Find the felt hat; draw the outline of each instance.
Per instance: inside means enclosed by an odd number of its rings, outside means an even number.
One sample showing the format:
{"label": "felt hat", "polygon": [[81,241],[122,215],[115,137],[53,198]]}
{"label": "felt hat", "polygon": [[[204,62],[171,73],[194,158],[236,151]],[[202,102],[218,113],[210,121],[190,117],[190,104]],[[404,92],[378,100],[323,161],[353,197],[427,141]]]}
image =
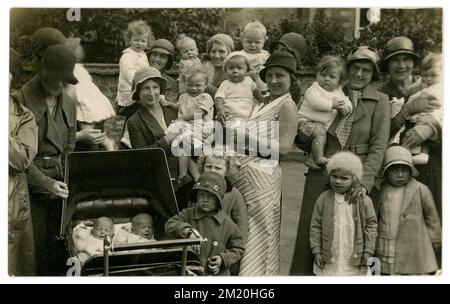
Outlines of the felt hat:
{"label": "felt hat", "polygon": [[162,87],[160,89],[162,95],[165,91],[166,87],[166,83],[165,79],[161,76],[161,74],[159,70],[153,67],[147,66],[149,67],[144,67],[135,72],[132,83],[132,100],[138,101],[137,100],[139,99],[139,95],[138,86],[147,80],[152,79],[157,79]]}
{"label": "felt hat", "polygon": [[306,40],[303,35],[294,32],[290,32],[282,36],[279,41],[277,41],[271,44],[270,49],[270,51],[272,54],[277,44],[281,44],[285,46],[290,52],[294,53],[294,54],[299,62],[303,59],[307,51],[307,44]]}
{"label": "felt hat", "polygon": [[63,44],[66,42],[66,38],[59,29],[48,27],[44,27],[46,28],[41,28],[35,31],[31,37],[33,51],[36,53],[42,50],[46,50],[50,46],[58,44]]}
{"label": "felt hat", "polygon": [[221,207],[223,199],[227,186],[226,182],[224,177],[219,174],[215,172],[206,172],[202,174],[189,193],[189,197],[191,201],[197,201],[197,194],[198,190],[203,190],[208,192],[214,195],[218,200]]}
{"label": "felt hat", "polygon": [[168,61],[166,64],[165,69],[169,69],[172,67],[174,60],[175,49],[173,44],[168,40],[164,39],[158,39],[153,42],[150,48],[149,53],[153,52],[153,51],[164,54],[168,55]]}
{"label": "felt hat", "polygon": [[410,151],[404,147],[399,145],[395,145],[397,146],[392,146],[387,149],[385,153],[383,168],[382,173],[382,178],[387,170],[390,166],[397,164],[401,164],[409,166],[411,169],[411,176],[416,178],[419,174],[418,170],[414,167],[412,159],[412,155]]}
{"label": "felt hat", "polygon": [[75,54],[70,49],[63,45],[58,44],[51,46],[45,51],[40,65],[41,69],[54,76],[69,83],[74,85],[78,83],[78,81],[73,72],[75,65],[77,61]]}
{"label": "felt hat", "polygon": [[379,72],[380,72],[379,68],[378,63],[380,59],[378,53],[372,49],[368,46],[360,46],[348,55],[347,60],[347,66],[348,68],[352,62],[356,61],[367,60],[371,62],[373,64],[374,68],[374,73],[372,79],[372,80],[376,80],[375,81],[379,79]]}
{"label": "felt hat", "polygon": [[267,60],[265,64],[263,65],[265,66],[260,72],[260,77],[265,83],[266,70],[271,67],[276,66],[282,67],[286,69],[290,72],[297,77],[296,71],[297,69],[297,59],[291,54],[287,52],[274,52]]}
{"label": "felt hat", "polygon": [[413,42],[409,38],[402,36],[392,38],[392,39],[387,42],[383,54],[383,58],[380,64],[381,70],[386,73],[388,69],[388,63],[389,59],[396,55],[401,54],[406,54],[412,56],[416,66],[418,65],[420,60],[420,56],[415,52]]}

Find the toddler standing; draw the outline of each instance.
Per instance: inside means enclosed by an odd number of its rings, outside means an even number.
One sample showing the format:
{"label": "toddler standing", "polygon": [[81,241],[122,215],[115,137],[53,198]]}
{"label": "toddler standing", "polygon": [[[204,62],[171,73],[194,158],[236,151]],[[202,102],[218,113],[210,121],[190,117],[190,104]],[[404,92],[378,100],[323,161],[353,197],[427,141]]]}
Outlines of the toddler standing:
{"label": "toddler standing", "polygon": [[376,254],[381,262],[381,272],[389,275],[409,274],[413,275],[430,274],[437,270],[438,266],[434,250],[439,256],[441,245],[441,228],[439,216],[431,193],[428,187],[414,179],[418,174],[417,169],[413,166],[411,153],[405,148],[401,146],[391,146],[386,150],[382,175],[385,179],[381,187],[379,199],[379,221]]}
{"label": "toddler standing", "polygon": [[310,244],[314,258],[314,274],[322,276],[345,275],[365,275],[367,271],[367,260],[374,254],[377,232],[377,221],[375,211],[371,200],[366,194],[355,203],[351,204],[345,199],[345,195],[352,187],[360,182],[363,172],[363,166],[359,157],[350,152],[338,152],[329,159],[326,168],[331,189],[327,190],[320,195],[316,202],[312,216],[310,234]]}
{"label": "toddler standing", "polygon": [[312,153],[314,163],[318,165],[322,165],[326,163],[328,159],[324,155],[324,149],[326,142],[326,132],[334,120],[338,112],[343,116],[350,114],[353,109],[352,104],[347,96],[343,93],[341,85],[345,80],[345,73],[346,69],[344,61],[341,58],[333,56],[325,56],[318,62],[316,81],[305,91],[305,99],[298,112],[299,121],[298,132],[300,137],[305,137],[312,140],[312,144],[310,157]]}

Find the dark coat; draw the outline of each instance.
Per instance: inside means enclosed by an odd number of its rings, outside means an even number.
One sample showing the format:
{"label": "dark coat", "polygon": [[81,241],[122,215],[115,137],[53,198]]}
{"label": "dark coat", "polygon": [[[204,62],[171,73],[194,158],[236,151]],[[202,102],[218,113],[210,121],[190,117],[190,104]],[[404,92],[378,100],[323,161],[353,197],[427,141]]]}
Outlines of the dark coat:
{"label": "dark coat", "polygon": [[200,251],[200,260],[205,269],[205,273],[208,273],[207,266],[208,258],[217,255],[221,256],[223,263],[220,272],[216,275],[229,275],[229,267],[240,260],[244,252],[244,243],[242,233],[236,224],[225,213],[222,209],[212,215],[207,215],[196,207],[192,207],[183,210],[179,214],[174,216],[167,221],[165,225],[165,231],[167,235],[177,238],[186,238],[181,232],[186,228],[194,228],[207,240],[202,243]]}
{"label": "dark coat", "polygon": [[17,101],[10,98],[9,105],[9,174],[8,197],[8,271],[10,276],[30,276],[36,274],[35,250],[30,207],[26,170],[30,165],[37,152],[38,142],[38,131],[34,117],[30,110],[26,108]]}
{"label": "dark coat", "polygon": [[[349,150],[361,158],[363,165],[363,177],[361,181],[362,185],[370,192],[374,185],[376,177],[381,167],[389,137],[391,109],[387,95],[377,91],[373,84],[369,84],[363,90],[360,102],[357,105],[352,129],[347,143],[343,150]],[[320,194],[328,189],[328,177],[324,169],[320,170],[313,170],[309,169],[306,177],[296,244],[293,261],[291,268],[291,274],[296,275],[312,275],[313,263],[313,258],[310,247],[309,239],[311,219],[315,203]],[[335,133],[336,129],[341,117],[337,116],[335,120],[327,131],[327,140],[325,148],[325,156],[329,157],[342,149]]]}
{"label": "dark coat", "polygon": [[30,166],[28,172],[28,182],[30,191],[47,194],[51,192],[53,185],[56,180],[62,180],[65,159],[68,154],[74,150],[76,139],[76,106],[75,101],[68,96],[64,90],[57,98],[56,112],[54,118],[47,110],[47,106],[44,92],[39,75],[37,75],[24,85],[17,95],[18,99],[33,113],[39,130],[38,135],[38,152],[35,158],[50,157],[60,160],[60,164],[51,168],[44,168],[36,159]]}

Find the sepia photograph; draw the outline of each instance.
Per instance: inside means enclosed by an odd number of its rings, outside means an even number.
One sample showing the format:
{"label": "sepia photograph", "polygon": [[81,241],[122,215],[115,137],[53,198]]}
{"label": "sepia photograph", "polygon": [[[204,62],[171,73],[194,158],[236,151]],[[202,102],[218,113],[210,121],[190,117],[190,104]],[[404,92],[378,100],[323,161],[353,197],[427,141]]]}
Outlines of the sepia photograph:
{"label": "sepia photograph", "polygon": [[442,232],[443,218],[442,207],[443,41],[443,8],[323,7],[111,8],[11,7],[9,13],[9,99],[7,268],[9,277],[137,276],[141,277],[224,276],[244,277],[383,276],[442,276]]}

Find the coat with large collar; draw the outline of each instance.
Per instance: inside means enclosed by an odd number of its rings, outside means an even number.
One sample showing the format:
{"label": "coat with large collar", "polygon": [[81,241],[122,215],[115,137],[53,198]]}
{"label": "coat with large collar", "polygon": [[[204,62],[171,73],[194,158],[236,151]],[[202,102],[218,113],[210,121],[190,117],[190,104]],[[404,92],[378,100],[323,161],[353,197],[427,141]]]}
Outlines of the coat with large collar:
{"label": "coat with large collar", "polygon": [[[432,193],[427,186],[412,178],[405,187],[403,199],[401,206],[400,222],[396,240],[395,257],[395,272],[398,274],[422,274],[435,272],[438,268],[432,244],[441,244],[441,226],[439,216],[434,202]],[[379,205],[391,203],[381,201]],[[383,214],[378,215],[381,222]],[[382,186],[381,191],[385,188]]]}
{"label": "coat with large collar", "polygon": [[54,118],[48,111],[44,90],[42,86],[40,76],[36,75],[29,81],[18,91],[16,96],[27,108],[31,110],[35,117],[36,123],[38,127],[38,149],[37,158],[44,157],[60,157],[62,165],[51,168],[44,168],[32,164],[28,171],[28,182],[31,190],[44,193],[51,192],[55,180],[61,179],[63,174],[63,168],[66,155],[74,150],[76,139],[76,103],[63,91],[57,98],[56,112]]}

